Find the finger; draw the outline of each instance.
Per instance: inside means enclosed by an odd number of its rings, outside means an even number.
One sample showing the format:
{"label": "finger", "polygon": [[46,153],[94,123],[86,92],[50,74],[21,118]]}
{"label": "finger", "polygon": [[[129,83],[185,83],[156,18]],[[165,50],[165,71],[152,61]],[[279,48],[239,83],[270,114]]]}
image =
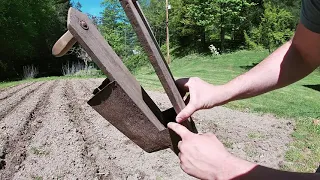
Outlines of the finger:
{"label": "finger", "polygon": [[178,148],[181,152],[182,141],[179,141],[178,144]]}
{"label": "finger", "polygon": [[197,109],[195,107],[192,103],[190,103],[177,115],[176,120],[179,124],[180,123],[184,121],[190,117]]}
{"label": "finger", "polygon": [[185,127],[177,123],[170,123],[168,124],[168,128],[169,128],[179,135],[180,136],[182,140],[188,138],[186,137],[192,134],[186,127]]}
{"label": "finger", "polygon": [[187,84],[189,80],[189,78],[184,78],[176,80],[176,85],[182,97],[184,97],[187,91],[188,92],[189,92],[189,88]]}

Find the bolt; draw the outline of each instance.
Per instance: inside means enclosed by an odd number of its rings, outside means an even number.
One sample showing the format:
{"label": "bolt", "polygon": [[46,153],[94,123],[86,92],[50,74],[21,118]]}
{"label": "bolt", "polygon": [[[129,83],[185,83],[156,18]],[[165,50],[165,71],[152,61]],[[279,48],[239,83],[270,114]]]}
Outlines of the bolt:
{"label": "bolt", "polygon": [[80,26],[85,30],[88,30],[89,28],[89,27],[85,21],[81,20],[80,22]]}

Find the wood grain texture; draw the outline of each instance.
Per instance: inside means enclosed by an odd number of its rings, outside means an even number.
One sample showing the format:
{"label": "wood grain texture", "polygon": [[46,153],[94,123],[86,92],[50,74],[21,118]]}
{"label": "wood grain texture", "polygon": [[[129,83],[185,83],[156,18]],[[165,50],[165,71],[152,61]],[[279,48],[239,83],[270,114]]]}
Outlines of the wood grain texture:
{"label": "wood grain texture", "polygon": [[[93,60],[99,67],[108,77],[112,81],[116,81],[126,94],[131,98],[133,103],[139,108],[154,125],[159,131],[166,130],[165,126],[159,121],[155,115],[148,106],[143,99],[142,89],[139,83],[122,62],[122,61],[105,40],[96,27],[87,16],[71,7],[69,11],[68,24],[68,29],[77,40],[91,57]],[[83,29],[80,25],[80,21],[85,21],[90,29],[87,30]],[[160,111],[158,108],[156,111]]]}
{"label": "wood grain texture", "polygon": [[[169,148],[171,145],[171,141],[168,130],[159,131],[149,120],[144,113],[142,113],[140,109],[116,82],[111,82],[106,86],[101,90],[98,94],[87,103],[96,110],[99,114],[110,122],[114,126],[144,150],[149,153]],[[144,96],[147,96],[146,92],[143,91]],[[174,118],[174,115],[169,115],[169,118],[172,117]]]}
{"label": "wood grain texture", "polygon": [[[151,63],[153,66],[175,110],[177,114],[183,109],[185,108],[185,104],[176,85],[172,74],[166,62],[158,44],[156,41],[149,24],[144,15],[137,0],[120,0],[121,4],[137,35],[139,40],[147,54]],[[173,149],[177,154],[179,151],[177,145],[181,138],[171,130],[170,133],[173,145]],[[197,130],[194,123],[191,118],[181,124],[186,127],[191,131],[197,133]]]}
{"label": "wood grain texture", "polygon": [[65,55],[73,46],[77,41],[69,31],[67,31],[55,44],[53,47],[52,52],[53,55],[57,57],[61,57]]}

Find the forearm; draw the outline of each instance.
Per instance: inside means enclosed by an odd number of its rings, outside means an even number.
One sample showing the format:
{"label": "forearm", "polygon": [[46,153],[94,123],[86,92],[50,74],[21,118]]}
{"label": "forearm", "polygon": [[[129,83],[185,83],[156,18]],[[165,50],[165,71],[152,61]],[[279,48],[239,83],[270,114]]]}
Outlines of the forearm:
{"label": "forearm", "polygon": [[234,180],[257,180],[255,179],[263,180],[267,180],[271,179],[278,180],[288,180],[286,179],[295,180],[316,180],[320,179],[320,174],[312,173],[303,173],[289,172],[277,170],[261,166],[256,166],[256,167],[247,173],[234,178]]}
{"label": "forearm", "polygon": [[315,180],[320,178],[320,174],[312,173],[304,173],[288,172],[269,168],[252,163],[231,155],[228,159],[225,160],[225,166],[222,171],[209,177],[206,179],[216,179],[223,180],[227,179],[238,180],[271,180],[269,179],[278,180],[288,180],[286,179],[295,180]]}
{"label": "forearm", "polygon": [[230,101],[234,100],[243,99],[256,96],[291,84],[305,77],[313,71],[318,66],[307,63],[297,49],[294,44],[290,41],[285,44],[279,48],[273,53],[258,65],[252,69],[248,72],[236,78],[225,85],[225,89],[229,90],[230,97]]}

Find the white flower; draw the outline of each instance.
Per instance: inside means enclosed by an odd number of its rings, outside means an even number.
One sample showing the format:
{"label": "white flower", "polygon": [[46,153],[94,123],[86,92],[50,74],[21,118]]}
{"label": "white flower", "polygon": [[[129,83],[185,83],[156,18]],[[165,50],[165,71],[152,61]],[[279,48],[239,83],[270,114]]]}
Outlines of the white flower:
{"label": "white flower", "polygon": [[221,54],[219,53],[217,48],[213,45],[211,44],[209,47],[210,50],[213,56],[214,54],[216,56]]}

